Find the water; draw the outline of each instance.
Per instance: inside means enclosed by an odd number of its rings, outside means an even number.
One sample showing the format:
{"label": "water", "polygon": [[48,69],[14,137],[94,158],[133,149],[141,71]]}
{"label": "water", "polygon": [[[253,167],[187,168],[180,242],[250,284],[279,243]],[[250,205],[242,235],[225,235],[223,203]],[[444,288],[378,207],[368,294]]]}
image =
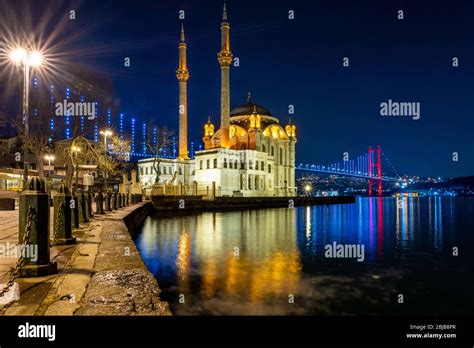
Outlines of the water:
{"label": "water", "polygon": [[[474,198],[405,198],[397,202],[396,198],[359,198],[355,204],[224,212],[208,212],[189,215],[155,215],[146,220],[141,230],[134,235],[135,242],[147,267],[156,277],[162,290],[161,297],[168,302],[176,315],[220,314],[241,315],[396,314],[474,314]],[[325,258],[325,246],[334,242],[364,245],[364,261],[359,263],[355,258]],[[458,247],[458,257],[453,254]]]}

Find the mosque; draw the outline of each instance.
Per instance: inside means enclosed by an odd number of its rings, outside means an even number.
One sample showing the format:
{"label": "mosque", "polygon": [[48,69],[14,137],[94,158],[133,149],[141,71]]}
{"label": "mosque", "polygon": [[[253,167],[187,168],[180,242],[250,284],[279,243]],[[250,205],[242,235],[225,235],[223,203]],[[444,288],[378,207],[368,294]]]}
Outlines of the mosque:
{"label": "mosque", "polygon": [[[176,73],[179,84],[179,153],[177,159],[164,159],[160,164],[160,184],[192,186],[194,182],[199,186],[214,185],[218,196],[246,197],[279,196],[296,196],[295,175],[295,159],[296,127],[290,120],[283,128],[278,119],[268,109],[253,102],[250,93],[245,104],[236,107],[231,110],[230,81],[230,70],[233,60],[230,44],[230,25],[228,21],[226,4],[224,3],[223,16],[221,27],[221,48],[217,55],[221,71],[221,113],[219,129],[208,119],[204,126],[203,138],[204,150],[196,151],[194,160],[189,158],[188,149],[187,82],[190,76],[187,65],[187,48],[183,26],[179,46],[179,64]],[[152,165],[154,159],[145,159],[138,162],[140,182],[144,188],[153,186],[155,175]]]}

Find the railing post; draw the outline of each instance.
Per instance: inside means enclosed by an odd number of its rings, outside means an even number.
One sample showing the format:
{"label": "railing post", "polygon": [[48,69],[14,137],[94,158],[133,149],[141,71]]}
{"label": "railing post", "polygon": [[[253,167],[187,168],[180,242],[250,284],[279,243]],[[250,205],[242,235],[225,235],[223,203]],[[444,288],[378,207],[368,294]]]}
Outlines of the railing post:
{"label": "railing post", "polygon": [[105,197],[105,209],[106,211],[110,211],[112,210],[111,205],[111,198],[112,196],[110,191],[107,191]]}
{"label": "railing post", "polygon": [[31,277],[42,276],[55,273],[57,272],[57,264],[50,261],[50,235],[49,231],[50,213],[49,197],[45,190],[45,185],[44,181],[37,178],[33,178],[28,180],[25,186],[25,190],[20,194],[19,221],[19,243],[23,259],[23,264],[19,272],[20,277]]}
{"label": "railing post", "polygon": [[62,184],[59,188],[58,192],[53,198],[54,206],[54,210],[53,217],[54,215],[53,232],[54,237],[53,239],[54,245],[68,245],[76,243],[76,238],[72,237],[72,226],[71,213],[70,202],[72,198],[67,187]]}
{"label": "railing post", "polygon": [[87,204],[88,214],[89,220],[93,217],[94,213],[92,208],[92,204],[93,196],[90,190],[86,192],[86,196]]}
{"label": "railing post", "polygon": [[101,190],[97,193],[96,206],[96,214],[104,214],[104,207],[103,205],[104,201],[104,197]]}
{"label": "railing post", "polygon": [[113,210],[117,210],[117,196],[116,192],[112,192],[111,195],[111,209]]}
{"label": "railing post", "polygon": [[69,205],[72,206],[71,210],[72,216],[72,220],[74,228],[79,228],[79,204],[77,195],[75,190],[72,191],[71,199],[73,202],[73,203]]}
{"label": "railing post", "polygon": [[79,188],[77,193],[79,206],[79,223],[89,222],[88,221],[87,212],[85,198],[83,191]]}

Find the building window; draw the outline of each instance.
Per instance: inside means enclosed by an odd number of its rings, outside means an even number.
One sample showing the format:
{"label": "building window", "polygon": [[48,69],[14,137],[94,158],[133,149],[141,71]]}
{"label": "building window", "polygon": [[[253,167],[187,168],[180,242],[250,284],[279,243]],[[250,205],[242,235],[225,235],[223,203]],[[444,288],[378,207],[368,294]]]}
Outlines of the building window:
{"label": "building window", "polygon": [[148,167],[146,167],[145,170],[145,175],[148,175]]}
{"label": "building window", "polygon": [[213,161],[213,167],[216,168],[217,168],[217,159],[216,157]]}
{"label": "building window", "polygon": [[209,169],[210,169],[210,161],[208,158],[206,161],[206,168]]}
{"label": "building window", "polygon": [[274,156],[274,148],[272,145],[271,150],[271,156]]}
{"label": "building window", "polygon": [[143,167],[140,167],[140,175],[143,175]]}
{"label": "building window", "polygon": [[167,167],[163,167],[163,174],[167,175]]}
{"label": "building window", "polygon": [[271,173],[271,166],[269,163],[268,168],[268,173]]}
{"label": "building window", "polygon": [[250,170],[253,169],[253,165],[252,161],[249,161],[249,168]]}
{"label": "building window", "polygon": [[262,160],[261,163],[261,167],[260,167],[263,172],[265,170],[264,166],[264,162]]}
{"label": "building window", "polygon": [[258,180],[258,176],[255,176],[255,189],[258,190],[259,189]]}
{"label": "building window", "polygon": [[262,144],[262,152],[266,152],[266,148],[264,144]]}
{"label": "building window", "polygon": [[225,168],[227,168],[227,159],[224,159],[223,166]]}
{"label": "building window", "polygon": [[204,161],[200,160],[200,168],[202,171],[203,167],[203,162]]}
{"label": "building window", "polygon": [[241,162],[241,169],[244,170],[245,170],[245,162]]}
{"label": "building window", "polygon": [[280,147],[280,165],[284,164],[283,163],[283,151]]}
{"label": "building window", "polygon": [[179,171],[179,175],[182,175],[182,167],[180,167],[178,169]]}
{"label": "building window", "polygon": [[236,159],[234,162],[234,169],[238,169],[238,162]]}

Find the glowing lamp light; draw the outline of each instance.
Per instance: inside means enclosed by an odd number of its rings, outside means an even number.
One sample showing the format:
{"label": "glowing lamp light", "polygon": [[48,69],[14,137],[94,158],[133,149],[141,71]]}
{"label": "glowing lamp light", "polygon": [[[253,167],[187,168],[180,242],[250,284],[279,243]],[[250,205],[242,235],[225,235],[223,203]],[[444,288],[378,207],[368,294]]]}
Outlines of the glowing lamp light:
{"label": "glowing lamp light", "polygon": [[104,130],[106,131],[100,131],[100,134],[105,136],[108,137],[113,135],[113,132],[109,130]]}
{"label": "glowing lamp light", "polygon": [[33,51],[29,56],[29,65],[35,67],[37,67],[41,65],[43,61],[43,56],[40,52],[36,51]]}
{"label": "glowing lamp light", "polygon": [[43,56],[40,52],[36,51],[28,52],[23,48],[17,48],[10,53],[10,57],[11,61],[15,63],[16,65],[25,64],[32,67],[37,67],[41,65],[43,61]]}
{"label": "glowing lamp light", "polygon": [[311,192],[312,190],[312,186],[310,184],[306,184],[304,187],[304,190],[307,192]]}
{"label": "glowing lamp light", "polygon": [[19,64],[23,62],[27,55],[26,51],[22,48],[17,48],[10,53],[10,58],[15,64]]}

